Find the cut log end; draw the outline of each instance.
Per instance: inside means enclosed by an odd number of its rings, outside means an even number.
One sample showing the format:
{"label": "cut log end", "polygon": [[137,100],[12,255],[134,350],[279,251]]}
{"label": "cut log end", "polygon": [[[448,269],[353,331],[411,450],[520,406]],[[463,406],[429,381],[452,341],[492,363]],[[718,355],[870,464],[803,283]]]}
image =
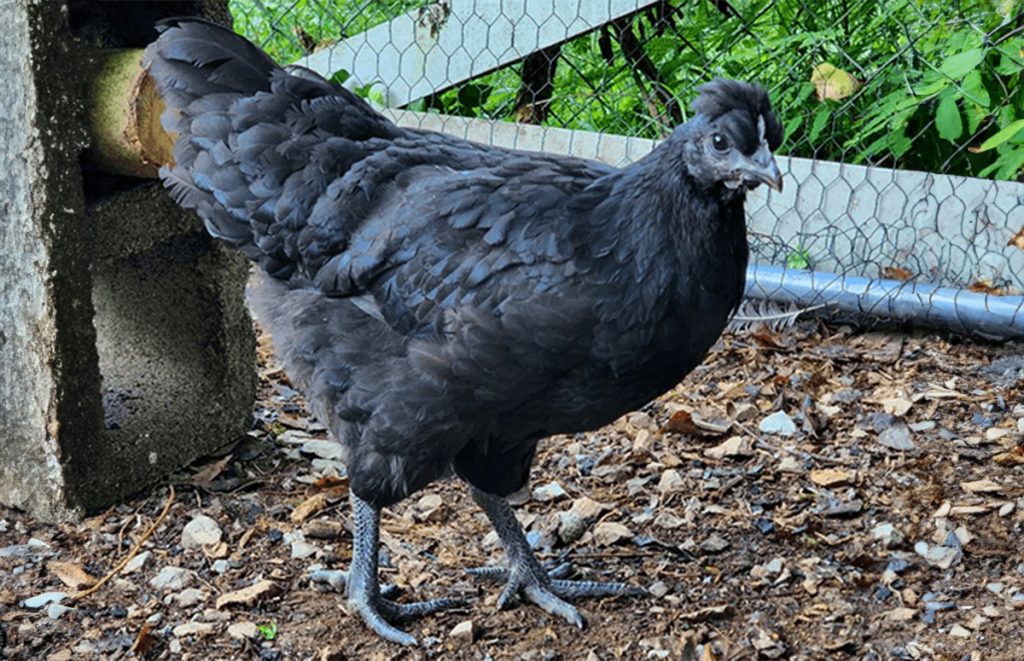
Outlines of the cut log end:
{"label": "cut log end", "polygon": [[141,64],[142,50],[97,51],[95,59],[97,64],[91,89],[89,114],[92,143],[89,154],[92,162],[109,173],[155,179],[161,166],[173,162],[173,137],[162,127],[160,118],[166,107],[152,80]]}

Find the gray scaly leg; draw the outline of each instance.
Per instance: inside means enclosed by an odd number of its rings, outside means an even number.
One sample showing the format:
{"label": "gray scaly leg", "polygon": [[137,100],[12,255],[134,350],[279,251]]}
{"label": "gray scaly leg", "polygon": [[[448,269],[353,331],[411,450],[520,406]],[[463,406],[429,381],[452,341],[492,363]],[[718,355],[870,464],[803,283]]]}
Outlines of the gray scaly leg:
{"label": "gray scaly leg", "polygon": [[508,557],[509,569],[487,567],[469,571],[475,575],[507,581],[498,601],[498,608],[503,610],[518,593],[549,613],[560,617],[582,629],[584,622],[577,609],[565,600],[582,597],[598,597],[647,594],[643,589],[620,583],[606,583],[590,581],[575,581],[562,579],[572,570],[568,564],[561,565],[549,573],[538,562],[511,507],[505,498],[486,493],[474,487],[470,487],[472,497],[488,516],[504,547]]}
{"label": "gray scaly leg", "polygon": [[348,572],[317,572],[312,576],[313,580],[327,583],[338,589],[344,584],[349,609],[359,613],[366,624],[376,633],[387,640],[404,645],[417,645],[415,637],[393,626],[390,622],[429,614],[445,609],[465,606],[463,601],[456,599],[438,599],[414,603],[398,603],[382,596],[378,577],[379,509],[350,493],[354,518],[354,537],[352,562]]}

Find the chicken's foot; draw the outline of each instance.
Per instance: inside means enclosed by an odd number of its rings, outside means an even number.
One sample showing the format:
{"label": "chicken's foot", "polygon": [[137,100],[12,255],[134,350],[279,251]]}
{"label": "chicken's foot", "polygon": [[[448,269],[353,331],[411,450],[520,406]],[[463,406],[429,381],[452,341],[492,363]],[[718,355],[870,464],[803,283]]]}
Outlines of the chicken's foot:
{"label": "chicken's foot", "polygon": [[327,583],[338,589],[345,588],[348,610],[357,612],[371,629],[383,638],[402,645],[416,645],[418,640],[414,636],[395,627],[390,623],[406,619],[431,614],[441,610],[465,606],[463,600],[447,598],[410,603],[402,603],[386,598],[383,594],[392,595],[396,591],[391,585],[382,590],[378,577],[379,523],[380,514],[378,508],[350,493],[353,511],[354,526],[353,556],[349,572],[322,572],[313,576],[313,580]]}
{"label": "chicken's foot", "polygon": [[514,596],[521,595],[547,612],[582,628],[585,622],[577,609],[565,600],[582,597],[633,596],[647,593],[643,589],[620,583],[564,580],[571,572],[571,565],[564,563],[549,572],[542,567],[531,550],[525,535],[508,502],[504,497],[496,496],[471,487],[472,497],[487,515],[505,548],[509,563],[508,569],[489,567],[469,570],[474,575],[506,582],[498,601],[499,609],[507,608]]}

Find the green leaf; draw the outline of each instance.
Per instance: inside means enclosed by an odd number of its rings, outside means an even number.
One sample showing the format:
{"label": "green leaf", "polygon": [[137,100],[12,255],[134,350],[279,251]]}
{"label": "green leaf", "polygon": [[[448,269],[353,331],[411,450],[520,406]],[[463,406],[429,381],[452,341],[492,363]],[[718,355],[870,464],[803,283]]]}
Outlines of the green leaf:
{"label": "green leaf", "polygon": [[985,55],[985,49],[979,48],[974,48],[964,52],[953,55],[946,58],[940,67],[940,71],[951,78],[957,79],[961,79],[973,70],[981,62]]}
{"label": "green leaf", "polygon": [[808,135],[808,140],[811,144],[815,142],[825,127],[832,113],[832,109],[828,106],[824,106],[815,113],[811,128]]}
{"label": "green leaf", "polygon": [[935,123],[939,134],[942,138],[952,142],[959,138],[963,133],[963,122],[955,98],[951,97],[946,97],[939,102],[936,110]]}
{"label": "green leaf", "polygon": [[261,636],[264,640],[271,641],[275,639],[278,631],[276,623],[270,622],[272,623],[259,625],[258,624],[257,628]]}
{"label": "green leaf", "polygon": [[810,270],[810,256],[807,250],[801,246],[798,246],[786,255],[786,268],[800,270]]}
{"label": "green leaf", "polygon": [[966,75],[963,80],[961,86],[964,93],[970,101],[985,108],[989,107],[991,103],[990,96],[982,80],[981,73],[976,70]]}
{"label": "green leaf", "polygon": [[1013,138],[1019,133],[1024,132],[1024,119],[1019,119],[988,138],[981,144],[977,151],[982,152],[988,151],[999,146]]}
{"label": "green leaf", "polygon": [[492,90],[491,86],[470,83],[465,85],[459,90],[458,95],[459,102],[467,108],[477,108],[483,105],[487,100]]}
{"label": "green leaf", "polygon": [[338,85],[343,85],[345,81],[351,77],[351,73],[344,69],[339,69],[330,77],[330,81]]}

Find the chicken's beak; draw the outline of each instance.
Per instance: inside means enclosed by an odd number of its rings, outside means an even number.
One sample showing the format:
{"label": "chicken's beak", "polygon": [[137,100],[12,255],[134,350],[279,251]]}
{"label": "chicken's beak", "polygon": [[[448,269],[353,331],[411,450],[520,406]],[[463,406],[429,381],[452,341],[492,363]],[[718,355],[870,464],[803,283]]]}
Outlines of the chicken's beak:
{"label": "chicken's beak", "polygon": [[742,176],[749,181],[765,184],[778,192],[783,192],[783,181],[781,172],[773,156],[766,145],[762,145],[741,169]]}

